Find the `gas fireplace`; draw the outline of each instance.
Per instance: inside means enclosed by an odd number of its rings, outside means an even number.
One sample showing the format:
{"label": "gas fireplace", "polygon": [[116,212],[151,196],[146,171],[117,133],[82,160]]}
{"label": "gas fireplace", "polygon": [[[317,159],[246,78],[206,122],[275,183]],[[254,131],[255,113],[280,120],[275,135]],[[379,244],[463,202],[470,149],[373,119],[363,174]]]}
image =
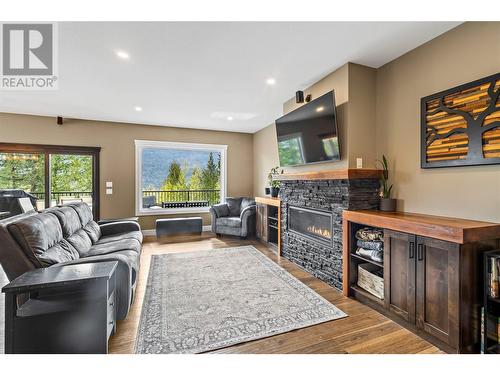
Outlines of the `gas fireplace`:
{"label": "gas fireplace", "polygon": [[295,233],[326,244],[332,244],[332,213],[314,209],[293,206],[289,206],[288,211],[288,230]]}

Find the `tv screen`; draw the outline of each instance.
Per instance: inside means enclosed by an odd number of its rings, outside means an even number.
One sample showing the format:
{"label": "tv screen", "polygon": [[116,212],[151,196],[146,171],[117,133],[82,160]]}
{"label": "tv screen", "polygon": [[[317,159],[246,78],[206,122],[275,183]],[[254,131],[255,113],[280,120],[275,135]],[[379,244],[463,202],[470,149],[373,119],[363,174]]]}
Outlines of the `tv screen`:
{"label": "tv screen", "polygon": [[282,167],[288,166],[340,160],[340,154],[334,90],[308,103],[276,120],[276,126],[280,164]]}

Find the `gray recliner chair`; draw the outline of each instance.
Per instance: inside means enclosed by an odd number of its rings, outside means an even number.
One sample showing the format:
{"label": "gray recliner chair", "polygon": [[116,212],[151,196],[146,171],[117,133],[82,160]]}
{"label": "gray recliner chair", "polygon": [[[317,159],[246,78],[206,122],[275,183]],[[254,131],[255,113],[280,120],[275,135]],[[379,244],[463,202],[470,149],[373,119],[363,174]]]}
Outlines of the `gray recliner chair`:
{"label": "gray recliner chair", "polygon": [[215,205],[210,208],[212,231],[218,235],[222,234],[238,236],[244,238],[255,233],[256,205],[254,198],[241,197],[239,198],[227,198],[225,203]]}

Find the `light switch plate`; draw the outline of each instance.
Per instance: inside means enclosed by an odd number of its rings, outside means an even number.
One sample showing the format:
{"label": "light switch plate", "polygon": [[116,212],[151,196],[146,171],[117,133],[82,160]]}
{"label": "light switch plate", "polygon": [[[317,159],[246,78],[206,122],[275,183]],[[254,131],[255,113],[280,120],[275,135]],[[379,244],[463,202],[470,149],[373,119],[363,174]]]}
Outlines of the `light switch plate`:
{"label": "light switch plate", "polygon": [[107,188],[106,190],[106,194],[109,195],[113,194],[113,189],[111,188]]}
{"label": "light switch plate", "polygon": [[356,161],[356,167],[359,169],[363,168],[363,159],[361,158],[357,158]]}
{"label": "light switch plate", "polygon": [[107,182],[106,183],[106,188],[112,188],[113,186],[113,182],[109,181]]}

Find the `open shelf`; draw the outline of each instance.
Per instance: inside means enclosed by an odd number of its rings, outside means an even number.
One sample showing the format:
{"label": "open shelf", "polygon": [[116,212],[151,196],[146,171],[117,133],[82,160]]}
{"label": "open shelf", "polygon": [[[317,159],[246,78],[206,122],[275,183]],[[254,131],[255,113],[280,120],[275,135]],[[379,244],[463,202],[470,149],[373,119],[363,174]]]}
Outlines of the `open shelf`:
{"label": "open shelf", "polygon": [[367,299],[378,304],[383,305],[384,301],[381,299],[375,296],[362,288],[355,284],[353,284],[350,286],[353,296],[357,299],[360,297]]}
{"label": "open shelf", "polygon": [[355,253],[350,253],[351,257],[364,262],[370,263],[382,268],[384,267],[383,263],[376,261],[373,260],[369,258],[366,258],[362,256]]}

